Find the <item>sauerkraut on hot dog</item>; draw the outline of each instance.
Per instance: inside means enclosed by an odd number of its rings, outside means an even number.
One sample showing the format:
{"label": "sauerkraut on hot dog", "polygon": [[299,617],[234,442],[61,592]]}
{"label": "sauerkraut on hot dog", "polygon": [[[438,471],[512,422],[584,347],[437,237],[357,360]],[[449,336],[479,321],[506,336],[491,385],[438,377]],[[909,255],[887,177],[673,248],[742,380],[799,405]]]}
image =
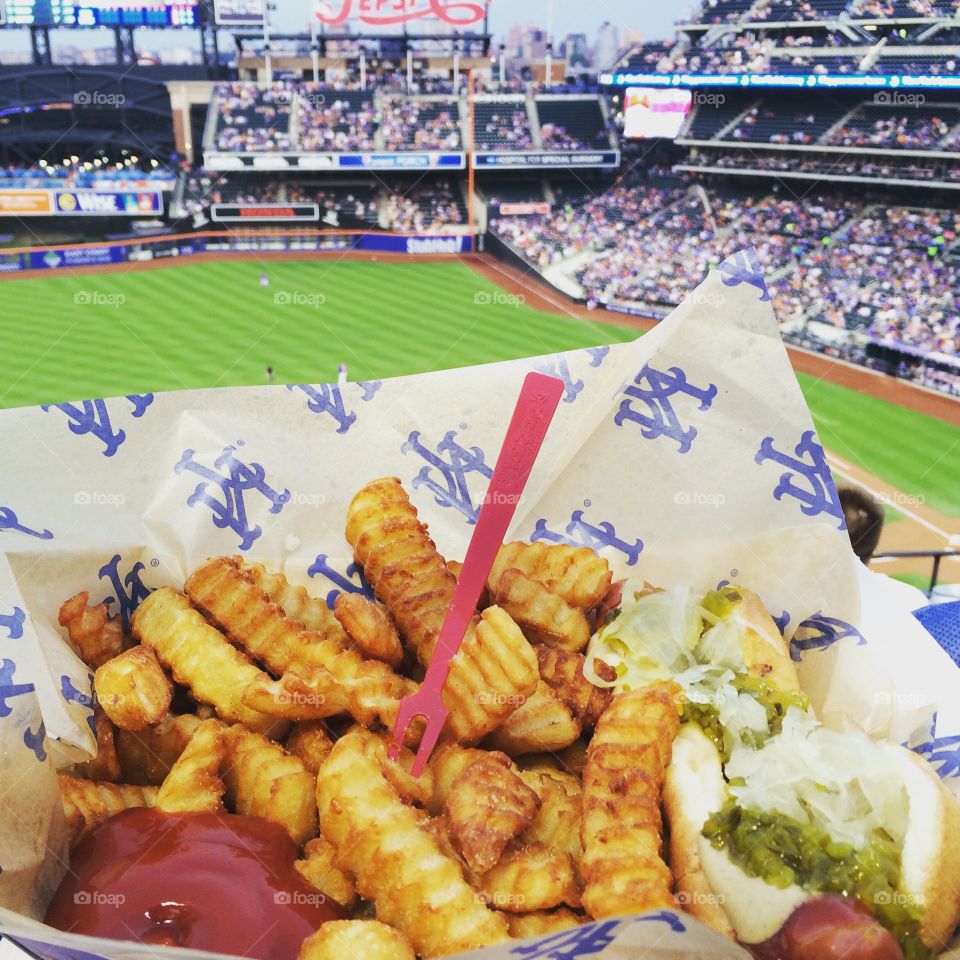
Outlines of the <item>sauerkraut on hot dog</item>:
{"label": "sauerkraut on hot dog", "polygon": [[669,854],[676,898],[683,908],[764,960],[926,960],[945,948],[960,920],[960,802],[947,790],[926,760],[896,744],[875,741],[856,729],[839,732],[821,725],[801,689],[783,636],[757,596],[732,584],[700,596],[684,586],[661,591],[630,580],[624,585],[619,607],[607,614],[588,647],[584,674],[597,685],[623,691],[670,679],[678,686],[682,722],[665,779],[663,799],[670,830]]}

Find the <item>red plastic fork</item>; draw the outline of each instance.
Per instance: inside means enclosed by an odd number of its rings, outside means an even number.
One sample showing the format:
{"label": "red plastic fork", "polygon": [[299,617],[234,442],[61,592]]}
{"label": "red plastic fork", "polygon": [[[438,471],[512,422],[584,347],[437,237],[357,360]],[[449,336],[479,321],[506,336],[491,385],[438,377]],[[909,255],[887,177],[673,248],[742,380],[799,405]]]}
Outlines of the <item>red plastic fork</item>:
{"label": "red plastic fork", "polygon": [[409,725],[416,717],[424,717],[426,724],[413,767],[414,777],[421,774],[438,740],[448,716],[441,695],[452,661],[459,648],[480,596],[542,445],[564,389],[562,380],[532,372],[525,380],[477,520],[458,581],[424,680],[418,690],[401,701],[388,755],[396,761]]}

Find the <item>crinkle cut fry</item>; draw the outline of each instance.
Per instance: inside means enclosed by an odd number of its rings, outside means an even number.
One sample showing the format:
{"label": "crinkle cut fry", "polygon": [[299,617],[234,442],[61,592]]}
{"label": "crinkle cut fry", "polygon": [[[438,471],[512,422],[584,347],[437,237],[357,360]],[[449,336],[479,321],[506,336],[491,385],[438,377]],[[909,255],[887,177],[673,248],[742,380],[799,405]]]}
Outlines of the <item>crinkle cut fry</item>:
{"label": "crinkle cut fry", "polygon": [[227,796],[238,814],[259,816],[282,825],[298,845],[317,835],[317,814],[315,794],[316,777],[307,770],[300,759],[289,754],[274,742],[237,724],[222,731],[228,755],[222,774]]}
{"label": "crinkle cut fry", "polygon": [[58,616],[58,623],[67,629],[70,644],[88,667],[94,671],[104,663],[121,653],[124,647],[124,639],[121,621],[117,618],[110,618],[106,603],[89,606],[89,593],[81,592],[70,598],[61,605]]}
{"label": "crinkle cut fry", "polygon": [[346,643],[347,639],[342,629],[324,600],[310,595],[304,587],[291,585],[282,573],[270,573],[260,564],[249,563],[241,558],[236,558],[239,568],[252,577],[254,582],[268,597],[271,602],[277,604],[288,619],[300,622],[309,630],[327,637]]}
{"label": "crinkle cut fry", "polygon": [[166,813],[217,812],[223,810],[223,796],[225,788],[220,772],[226,757],[225,726],[221,721],[212,718],[202,722],[171,769],[160,788],[156,802],[156,808]]}
{"label": "crinkle cut fry", "polygon": [[134,635],[147,647],[152,648],[157,657],[171,672],[177,682],[188,686],[196,699],[212,705],[222,719],[232,722],[241,722],[253,730],[261,732],[276,731],[280,725],[275,718],[249,708],[242,701],[242,691],[263,673],[239,651],[194,608],[186,597],[167,586],[155,591],[141,603],[133,617],[132,624]]}
{"label": "crinkle cut fry", "polygon": [[[346,535],[370,583],[422,664],[428,665],[454,591],[456,582],[397,478],[384,478],[368,484],[356,494],[348,509]],[[495,606],[470,623],[444,686],[443,698],[449,712],[448,733],[460,741],[474,742],[501,724],[536,687],[538,677],[533,650],[509,615]]]}
{"label": "crinkle cut fry", "polygon": [[[211,559],[190,576],[185,588],[189,596],[237,643],[276,674],[289,674],[285,682],[276,683],[261,675],[244,701],[264,712],[299,719],[330,716],[347,711],[361,723],[392,722],[400,700],[416,686],[377,660],[366,660],[350,644],[344,631],[330,614],[333,625],[322,632],[306,630],[304,624],[287,616],[260,586],[254,570],[243,568],[235,558],[222,557]],[[317,620],[317,601],[300,603],[297,608]],[[293,711],[299,701],[314,710]],[[269,574],[259,579],[267,584]]]}
{"label": "crinkle cut fry", "polygon": [[516,541],[502,545],[488,578],[488,587],[493,590],[506,569],[515,568],[528,577],[540,582],[572,606],[585,611],[596,607],[604,597],[612,581],[612,575],[608,562],[589,547],[575,547],[564,544],[550,544],[540,541],[529,543]]}
{"label": "crinkle cut fry", "polygon": [[414,952],[407,938],[395,928],[375,920],[327,921],[319,930],[304,941],[297,960],[415,960]]}
{"label": "crinkle cut fry", "polygon": [[539,796],[523,779],[508,756],[492,751],[466,767],[453,783],[446,798],[445,809],[450,835],[471,870],[483,874],[495,866],[509,843],[531,824],[540,808]]}
{"label": "crinkle cut fry", "polygon": [[319,891],[346,909],[351,909],[356,901],[356,887],[354,878],[336,864],[336,848],[323,835],[308,841],[304,847],[302,859],[295,862],[294,867],[305,881]]}
{"label": "crinkle cut fry", "polygon": [[583,728],[592,729],[611,700],[611,691],[595,686],[584,677],[583,668],[586,658],[581,654],[539,644],[535,649],[541,679],[548,685],[555,696],[567,707]]}
{"label": "crinkle cut fry", "polygon": [[601,717],[589,746],[584,777],[581,874],[585,883],[583,906],[595,918],[675,906],[671,890],[671,872],[661,857],[662,836],[661,795],[665,772],[671,758],[673,741],[679,730],[679,716],[675,700],[677,689],[673,684],[662,683],[616,696]]}
{"label": "crinkle cut fry", "polygon": [[157,788],[79,779],[60,773],[58,778],[71,845],[79,841],[88,831],[101,822],[125,810],[138,807],[150,807],[154,805],[158,792]]}
{"label": "crinkle cut fry", "polygon": [[401,930],[410,940],[418,956],[429,957],[476,949],[506,940],[509,936],[504,919],[480,902],[475,891],[467,884],[457,863],[444,854],[416,811],[404,802],[382,774],[377,758],[365,752],[360,734],[354,730],[338,740],[318,780],[317,798],[323,835],[338,848],[338,863],[356,876],[359,894],[377,905],[377,918]]}

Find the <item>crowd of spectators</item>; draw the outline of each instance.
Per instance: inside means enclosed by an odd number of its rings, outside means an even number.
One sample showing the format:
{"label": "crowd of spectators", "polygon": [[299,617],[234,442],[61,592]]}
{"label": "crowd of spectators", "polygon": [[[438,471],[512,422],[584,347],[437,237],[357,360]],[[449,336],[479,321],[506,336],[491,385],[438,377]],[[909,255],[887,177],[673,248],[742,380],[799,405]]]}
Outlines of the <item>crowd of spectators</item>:
{"label": "crowd of spectators", "polygon": [[383,131],[385,148],[390,151],[407,150],[439,151],[444,150],[461,150],[462,144],[458,103],[453,100],[427,100],[416,98],[391,98],[385,102],[381,125]]}
{"label": "crowd of spectators", "polygon": [[607,305],[669,307],[677,304],[698,285],[707,271],[740,248],[753,244],[766,273],[783,272],[770,287],[780,321],[813,320],[926,351],[960,357],[960,213],[899,208],[877,209],[833,195],[795,200],[772,194],[763,198],[711,195],[708,207],[699,193],[620,185],[601,195],[542,216],[501,218],[491,222],[491,229],[540,270],[555,264],[562,272],[565,261],[590,302]]}
{"label": "crowd of spectators", "polygon": [[303,85],[297,98],[298,110],[298,149],[307,152],[368,152],[374,150],[377,119],[372,98],[344,90],[337,90],[321,85],[309,83]]}
{"label": "crowd of spectators", "polygon": [[216,101],[217,107],[216,148],[223,151],[241,152],[290,151],[293,146],[290,135],[290,126],[294,89],[291,83],[279,82],[266,86],[242,82],[218,84]]}
{"label": "crowd of spectators", "polygon": [[387,229],[403,232],[422,232],[452,226],[462,225],[465,219],[462,200],[458,197],[455,186],[446,180],[430,184],[422,183],[402,192],[398,190],[390,192],[386,204]]}
{"label": "crowd of spectators", "polygon": [[845,154],[816,156],[792,153],[732,153],[717,155],[705,151],[688,158],[685,162],[695,166],[726,169],[813,173],[834,176],[852,176],[891,180],[960,182],[960,167],[951,159],[924,159],[908,157],[884,157],[872,160],[851,157]]}
{"label": "crowd of spectators", "polygon": [[45,162],[32,165],[14,165],[0,166],[0,189],[121,189],[125,183],[140,188],[148,185],[155,189],[169,189],[177,178],[175,171],[156,162],[137,164],[133,163],[112,165],[90,161],[73,163],[66,165]]}
{"label": "crowd of spectators", "polygon": [[572,151],[586,149],[587,145],[581,140],[569,134],[565,128],[559,124],[549,123],[541,127],[540,133],[543,149],[555,151]]}
{"label": "crowd of spectators", "polygon": [[316,203],[320,209],[320,218],[323,224],[334,227],[354,224],[375,225],[378,221],[378,193],[371,189],[361,191],[353,187],[332,188],[300,183],[288,183],[286,191],[286,200],[291,203]]}
{"label": "crowd of spectators", "polygon": [[856,114],[842,126],[825,137],[822,142],[829,145],[894,148],[925,150],[939,149],[941,143],[956,123],[957,116],[954,110],[949,120],[935,113],[922,113],[881,116],[873,118]]}
{"label": "crowd of spectators", "polygon": [[487,104],[476,104],[477,114],[475,137],[477,149],[492,149],[516,151],[532,150],[533,140],[529,123],[529,118],[525,107],[522,103],[515,106],[511,104],[490,104],[491,109],[483,109]]}

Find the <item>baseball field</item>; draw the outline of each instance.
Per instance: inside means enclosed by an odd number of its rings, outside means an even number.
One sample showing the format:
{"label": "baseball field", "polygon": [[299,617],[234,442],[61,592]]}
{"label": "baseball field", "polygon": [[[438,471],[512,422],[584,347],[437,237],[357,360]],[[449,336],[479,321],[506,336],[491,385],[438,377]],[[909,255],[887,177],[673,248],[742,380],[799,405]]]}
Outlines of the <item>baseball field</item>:
{"label": "baseball field", "polygon": [[[0,286],[0,408],[148,391],[265,383],[267,366],[274,367],[275,383],[335,380],[338,362],[347,363],[350,379],[374,379],[628,340],[638,331],[578,314],[540,310],[465,263],[302,260],[210,262],[150,270],[127,270],[4,281]],[[890,501],[890,529],[909,523],[893,547],[949,542],[960,530],[960,426],[806,374],[798,375],[833,467],[841,477],[866,484]],[[265,270],[270,284],[260,285]]]}

